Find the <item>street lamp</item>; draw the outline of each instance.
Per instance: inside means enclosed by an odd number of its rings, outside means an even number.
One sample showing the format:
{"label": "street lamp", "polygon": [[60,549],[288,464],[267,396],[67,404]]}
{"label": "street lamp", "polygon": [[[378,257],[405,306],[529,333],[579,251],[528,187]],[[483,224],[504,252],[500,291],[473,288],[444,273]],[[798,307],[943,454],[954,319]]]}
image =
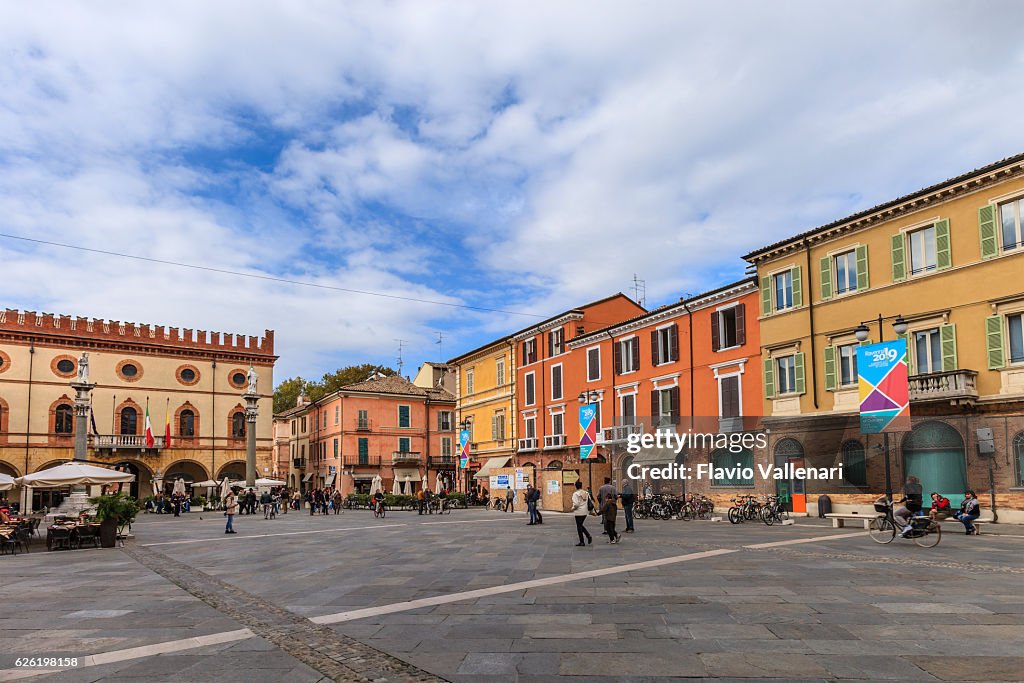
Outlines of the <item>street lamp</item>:
{"label": "street lamp", "polygon": [[[581,406],[588,406],[598,402],[600,398],[600,394],[595,390],[585,390],[579,394],[578,401]],[[592,490],[592,457],[587,457],[588,469],[588,488]]]}
{"label": "street lamp", "polygon": [[[879,314],[877,319],[879,334],[879,343],[884,340],[883,320],[893,320],[892,326],[896,335],[905,335],[908,329],[908,324],[901,314],[894,316],[883,316]],[[893,496],[891,476],[889,433],[883,432],[883,441],[885,472],[886,498],[891,500]],[[870,332],[866,324],[867,321],[862,321],[855,330],[855,337],[860,343],[868,339]]]}

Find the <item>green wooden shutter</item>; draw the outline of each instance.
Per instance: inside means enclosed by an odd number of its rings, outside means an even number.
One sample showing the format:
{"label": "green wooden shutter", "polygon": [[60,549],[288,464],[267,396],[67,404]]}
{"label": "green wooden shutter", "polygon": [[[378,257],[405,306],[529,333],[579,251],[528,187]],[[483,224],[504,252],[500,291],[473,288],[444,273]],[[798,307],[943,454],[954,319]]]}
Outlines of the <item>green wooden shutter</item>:
{"label": "green wooden shutter", "polygon": [[775,383],[774,362],[771,358],[763,360],[763,388],[765,397],[769,399],[775,398]]}
{"label": "green wooden shutter", "polygon": [[999,315],[986,317],[985,326],[987,347],[988,363],[989,369],[999,369],[1003,367],[1005,363],[1003,328],[1003,317]]}
{"label": "green wooden shutter", "polygon": [[979,228],[980,238],[980,247],[982,259],[989,259],[997,256],[999,251],[997,237],[996,215],[995,206],[991,205],[987,205],[978,209]]}
{"label": "green wooden shutter", "polygon": [[795,367],[795,390],[797,394],[802,394],[806,393],[804,353],[798,353],[794,355]]}
{"label": "green wooden shutter", "polygon": [[802,270],[800,266],[794,266],[791,270],[792,280],[793,302],[793,307],[797,308],[803,305],[802,285]]}
{"label": "green wooden shutter", "polygon": [[951,264],[951,252],[950,227],[948,219],[942,219],[934,224],[936,235],[936,270],[944,270],[950,268]]}
{"label": "green wooden shutter", "polygon": [[952,371],[957,369],[957,351],[955,329],[955,324],[948,324],[940,326],[940,336],[943,371]]}
{"label": "green wooden shutter", "polygon": [[859,245],[856,249],[855,258],[856,256],[857,278],[857,291],[862,291],[868,289],[869,285],[868,258],[868,249],[867,245]]}
{"label": "green wooden shutter", "polygon": [[831,256],[825,256],[820,259],[820,292],[822,301],[826,301],[830,299],[832,295],[832,279]]}
{"label": "green wooden shutter", "polygon": [[906,278],[905,251],[905,239],[903,233],[891,236],[892,279],[894,283],[902,281]]}
{"label": "green wooden shutter", "polygon": [[833,391],[837,388],[836,347],[827,345],[824,349],[824,366],[825,386],[826,390]]}
{"label": "green wooden shutter", "polygon": [[760,280],[761,308],[762,315],[769,315],[771,312],[771,294],[770,277],[764,275]]}
{"label": "green wooden shutter", "polygon": [[905,341],[907,345],[907,352],[906,359],[908,370],[908,375],[915,375],[912,353],[910,337],[908,333],[898,334],[897,333],[896,338]]}

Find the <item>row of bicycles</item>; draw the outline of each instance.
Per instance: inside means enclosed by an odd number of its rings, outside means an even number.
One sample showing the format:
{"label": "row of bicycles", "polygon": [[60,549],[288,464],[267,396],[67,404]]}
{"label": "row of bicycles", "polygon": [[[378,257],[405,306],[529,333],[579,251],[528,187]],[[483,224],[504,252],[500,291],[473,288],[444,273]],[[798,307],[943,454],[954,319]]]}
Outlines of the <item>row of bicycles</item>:
{"label": "row of bicycles", "polygon": [[733,504],[728,510],[728,519],[731,524],[738,524],[750,521],[761,521],[769,526],[782,522],[790,518],[782,503],[778,495],[768,495],[762,500],[753,495],[742,495],[732,499]]}
{"label": "row of bicycles", "polygon": [[650,497],[637,500],[633,510],[633,516],[639,519],[657,519],[666,520],[673,519],[689,521],[695,519],[710,519],[714,509],[713,501],[704,496],[697,496],[692,494],[687,497],[656,494]]}

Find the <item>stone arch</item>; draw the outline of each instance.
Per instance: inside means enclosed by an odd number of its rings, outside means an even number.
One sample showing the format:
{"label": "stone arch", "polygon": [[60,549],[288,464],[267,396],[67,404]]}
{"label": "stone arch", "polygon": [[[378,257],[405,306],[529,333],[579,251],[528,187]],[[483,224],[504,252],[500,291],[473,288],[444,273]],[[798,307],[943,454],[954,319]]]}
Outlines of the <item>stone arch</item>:
{"label": "stone arch", "polygon": [[22,476],[19,470],[14,464],[4,460],[0,460],[0,473],[7,474],[15,478]]}
{"label": "stone arch", "polygon": [[962,500],[967,484],[966,454],[963,435],[953,426],[940,420],[929,420],[914,425],[911,431],[904,436],[901,447],[904,477],[915,476],[920,480],[926,501],[931,492],[937,492],[950,499],[952,506],[957,507]]}
{"label": "stone arch", "polygon": [[123,411],[127,408],[133,408],[136,412],[136,427],[134,435],[139,435],[141,430],[145,428],[143,427],[144,417],[144,413],[142,407],[132,399],[128,398],[118,405],[115,412],[114,424],[111,426],[115,434],[121,434],[122,418]]}
{"label": "stone arch", "polygon": [[[74,400],[66,393],[50,404],[48,414],[48,446],[73,446],[74,436]],[[61,428],[70,428],[70,431],[58,433],[58,409],[61,414]],[[64,421],[69,419],[69,423]]]}
{"label": "stone arch", "polygon": [[1016,434],[1012,441],[1012,449],[1015,466],[1016,486],[1020,487],[1024,486],[1024,430]]}
{"label": "stone arch", "polygon": [[[248,426],[245,420],[245,409],[240,403],[228,410],[226,425],[226,433],[229,441],[240,442],[245,442],[245,436]],[[234,427],[236,427],[236,417],[234,416],[241,414],[241,422],[243,429],[242,436],[237,436]]]}
{"label": "stone arch", "polygon": [[[177,440],[191,443],[198,439],[200,434],[200,414],[198,409],[187,400],[176,409],[174,416],[174,421],[172,427],[172,432]],[[182,424],[182,414],[186,411],[191,411],[193,416],[193,431],[192,436],[187,436],[183,435]]]}
{"label": "stone arch", "polygon": [[223,480],[226,476],[231,480],[245,480],[246,462],[243,460],[232,460],[221,465],[216,478],[218,481]]}
{"label": "stone arch", "polygon": [[33,474],[50,468],[70,461],[67,459],[56,459],[47,461],[42,464],[34,469]]}
{"label": "stone arch", "polygon": [[173,489],[175,480],[179,478],[183,479],[186,485],[190,485],[194,483],[210,479],[210,475],[206,467],[201,463],[195,460],[189,459],[181,459],[168,464],[164,471],[163,484],[164,493],[169,495]]}
{"label": "stone arch", "polygon": [[153,472],[149,465],[139,460],[122,460],[114,463],[114,467],[125,469],[135,475],[135,481],[122,488],[122,492],[127,488],[130,495],[138,499],[143,499],[153,494]]}

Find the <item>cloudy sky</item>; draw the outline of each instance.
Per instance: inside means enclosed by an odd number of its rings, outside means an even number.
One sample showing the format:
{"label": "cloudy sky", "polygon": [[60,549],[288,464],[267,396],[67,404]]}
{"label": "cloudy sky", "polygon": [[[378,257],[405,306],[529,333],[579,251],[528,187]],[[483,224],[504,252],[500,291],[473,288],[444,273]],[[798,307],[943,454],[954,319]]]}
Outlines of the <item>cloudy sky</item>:
{"label": "cloudy sky", "polygon": [[439,2],[36,2],[0,6],[0,233],[411,299],[383,298],[154,264],[0,237],[1,306],[254,334],[275,328],[281,357],[275,377],[314,376],[349,362],[394,363],[398,339],[406,340],[406,369],[440,354],[452,356],[550,314],[630,287],[634,273],[646,281],[649,306],[743,277],[743,252],[1023,150],[1024,5],[1014,2]]}

